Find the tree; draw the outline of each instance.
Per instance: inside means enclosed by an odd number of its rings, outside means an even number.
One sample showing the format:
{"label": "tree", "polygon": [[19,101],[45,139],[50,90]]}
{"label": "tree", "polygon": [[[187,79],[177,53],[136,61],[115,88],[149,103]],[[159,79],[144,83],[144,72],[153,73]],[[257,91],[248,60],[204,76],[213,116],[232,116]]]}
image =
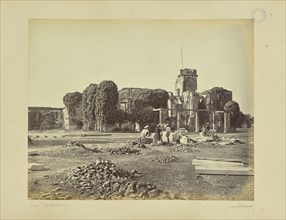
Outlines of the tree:
{"label": "tree", "polygon": [[116,122],[117,118],[116,119],[116,114],[118,107],[118,103],[119,97],[117,85],[112,81],[108,80],[105,80],[100,83],[97,88],[95,105],[96,115],[95,115],[99,130],[104,131],[108,125],[112,125]]}
{"label": "tree", "polygon": [[83,117],[83,121],[85,129],[91,130],[95,129],[95,111],[96,99],[97,85],[95,84],[91,84],[83,91],[82,96],[82,103]]}
{"label": "tree", "polygon": [[213,96],[213,110],[215,110],[220,111],[224,109],[225,99],[225,93],[227,90],[221,87],[214,87],[210,90],[211,94],[212,98]]}
{"label": "tree", "polygon": [[67,93],[63,98],[64,105],[66,106],[70,119],[71,123],[76,125],[78,127],[76,128],[81,128],[83,124],[82,115],[82,94],[79,92],[74,92],[72,93]]}
{"label": "tree", "polygon": [[156,121],[157,120],[156,116],[153,111],[153,107],[149,106],[149,107],[144,108],[138,111],[137,111],[136,115],[138,123],[142,126],[147,125],[149,125],[149,129],[152,130],[154,129],[157,124]]}
{"label": "tree", "polygon": [[154,108],[167,108],[168,106],[167,102],[168,104],[169,95],[167,91],[162,89],[154,89],[156,90],[152,90],[151,95],[151,106]]}
{"label": "tree", "polygon": [[139,91],[133,98],[133,105],[132,105],[134,109],[139,110],[145,108],[149,106],[151,106],[151,104],[152,90],[147,89],[145,90]]}
{"label": "tree", "polygon": [[133,122],[137,122],[142,126],[149,124],[149,126],[153,126],[153,124],[156,124],[157,118],[156,118],[154,113],[153,112],[153,108],[167,108],[168,104],[169,95],[167,91],[166,90],[158,89],[153,90],[151,89],[143,89],[145,90],[141,90],[133,96],[132,105],[130,116],[130,120]]}
{"label": "tree", "polygon": [[230,101],[226,103],[224,107],[224,110],[229,112],[230,114],[230,126],[233,128],[235,128],[240,115],[240,108],[238,103],[234,101]]}
{"label": "tree", "polygon": [[125,111],[124,111],[120,109],[118,109],[115,114],[116,114],[116,123],[123,124],[124,122],[128,122],[130,119],[130,114]]}

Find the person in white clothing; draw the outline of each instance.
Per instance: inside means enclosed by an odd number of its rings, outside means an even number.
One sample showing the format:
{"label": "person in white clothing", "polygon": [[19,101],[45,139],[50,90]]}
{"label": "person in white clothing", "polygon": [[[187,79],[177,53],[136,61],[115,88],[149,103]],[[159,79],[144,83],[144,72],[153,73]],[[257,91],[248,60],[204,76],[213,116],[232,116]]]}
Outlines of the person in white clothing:
{"label": "person in white clothing", "polygon": [[166,131],[167,143],[170,143],[169,137],[171,132],[171,128],[169,124],[167,124]]}
{"label": "person in white clothing", "polygon": [[140,142],[141,144],[145,144],[146,136],[150,135],[149,134],[149,127],[150,126],[146,125],[141,132],[140,138]]}

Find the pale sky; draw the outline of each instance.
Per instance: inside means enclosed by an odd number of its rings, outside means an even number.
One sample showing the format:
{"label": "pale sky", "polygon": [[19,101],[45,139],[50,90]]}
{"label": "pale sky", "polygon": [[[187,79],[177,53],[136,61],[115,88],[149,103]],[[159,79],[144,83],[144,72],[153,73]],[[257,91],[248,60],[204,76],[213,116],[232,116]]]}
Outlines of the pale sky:
{"label": "pale sky", "polygon": [[81,92],[91,83],[99,83],[103,80],[113,80],[117,85],[119,89],[126,87],[152,88],[161,88],[174,93],[175,81],[182,67],[181,56],[181,45],[183,49],[183,58],[184,68],[192,68],[197,69],[198,79],[198,92],[217,86],[233,91],[233,99],[239,103],[242,112],[253,115],[253,24],[251,20],[56,20],[48,19],[46,20],[30,20],[29,25],[29,106],[64,107],[62,99],[66,93],[77,91]]}

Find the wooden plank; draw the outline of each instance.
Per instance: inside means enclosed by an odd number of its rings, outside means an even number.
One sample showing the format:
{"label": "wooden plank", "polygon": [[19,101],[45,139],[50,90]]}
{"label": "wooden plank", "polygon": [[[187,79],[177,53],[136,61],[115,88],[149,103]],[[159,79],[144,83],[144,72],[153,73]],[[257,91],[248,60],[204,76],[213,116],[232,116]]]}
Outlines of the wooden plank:
{"label": "wooden plank", "polygon": [[205,160],[201,160],[193,159],[192,161],[192,165],[202,166],[213,167],[244,167],[244,164],[243,163],[231,162],[217,161]]}
{"label": "wooden plank", "polygon": [[35,155],[39,155],[39,152],[36,150],[30,150],[29,148],[28,153],[28,155],[32,156]]}
{"label": "wooden plank", "polygon": [[199,160],[203,160],[218,161],[231,162],[235,162],[242,163],[242,159],[236,159],[222,158],[218,158],[204,157],[198,157],[195,159]]}
{"label": "wooden plank", "polygon": [[198,174],[218,175],[241,175],[252,176],[254,175],[253,170],[252,170],[248,167],[212,167],[196,166],[195,169],[195,173]]}

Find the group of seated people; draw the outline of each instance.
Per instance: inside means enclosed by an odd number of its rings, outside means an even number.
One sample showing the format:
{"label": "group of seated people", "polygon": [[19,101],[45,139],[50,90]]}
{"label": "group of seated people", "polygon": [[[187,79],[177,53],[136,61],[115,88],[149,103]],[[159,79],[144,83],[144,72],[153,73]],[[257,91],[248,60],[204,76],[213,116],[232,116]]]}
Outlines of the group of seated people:
{"label": "group of seated people", "polygon": [[209,123],[206,123],[206,125],[203,125],[201,131],[202,135],[205,136],[210,136],[210,131],[211,131]]}
{"label": "group of seated people", "polygon": [[219,139],[219,138],[216,133],[216,130],[214,129],[210,129],[210,127],[209,123],[206,123],[206,125],[203,125],[201,131],[201,135],[204,136],[213,138],[215,140]]}

